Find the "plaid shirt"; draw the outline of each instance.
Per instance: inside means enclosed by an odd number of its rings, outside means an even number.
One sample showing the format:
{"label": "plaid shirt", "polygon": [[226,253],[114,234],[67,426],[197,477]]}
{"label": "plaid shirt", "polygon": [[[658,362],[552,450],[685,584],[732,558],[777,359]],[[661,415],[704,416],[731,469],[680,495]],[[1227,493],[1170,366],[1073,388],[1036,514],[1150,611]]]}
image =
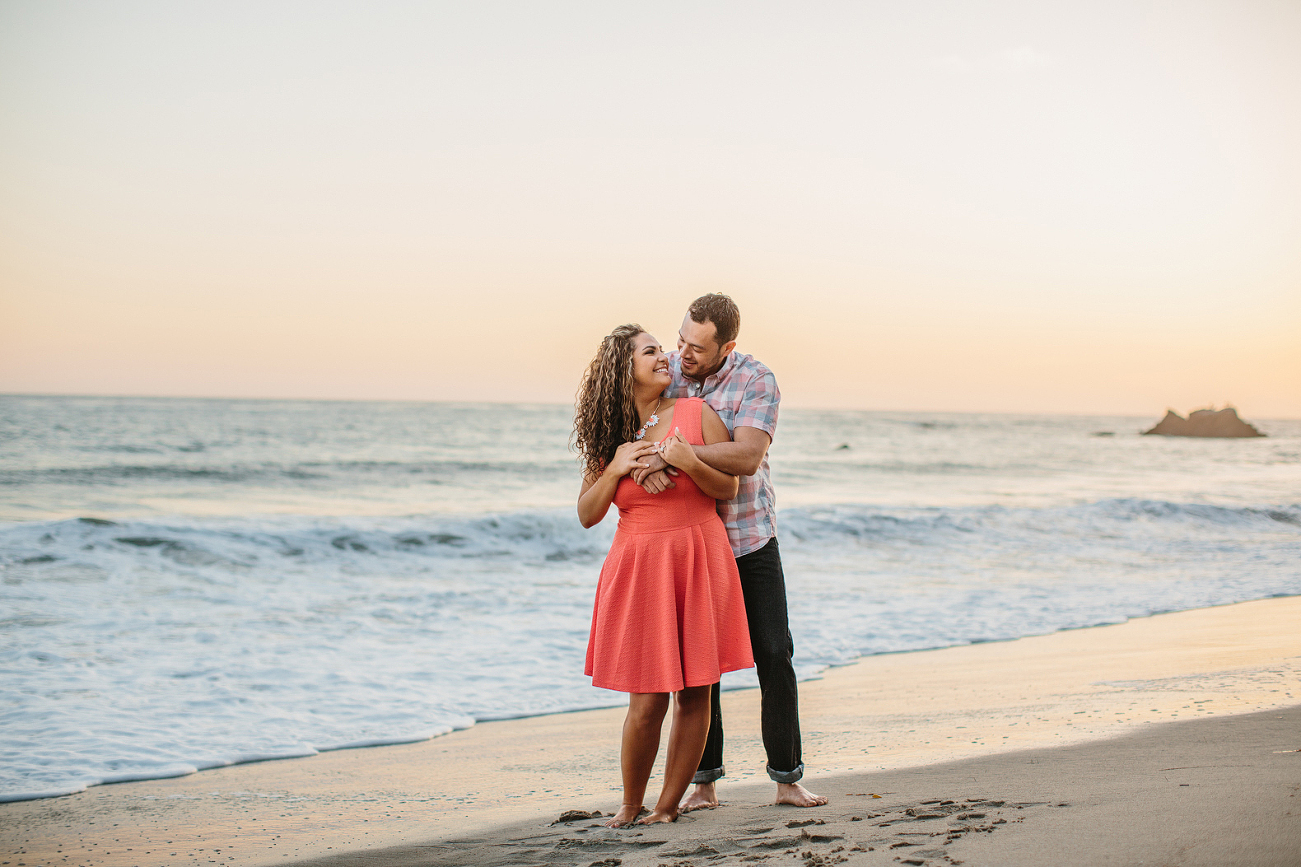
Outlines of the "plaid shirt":
{"label": "plaid shirt", "polygon": [[[773,438],[776,427],[780,394],[775,378],[770,370],[751,356],[732,351],[719,370],[701,383],[682,376],[679,352],[668,353],[674,380],[665,393],[670,397],[700,397],[717,412],[731,433],[737,426],[757,428]],[[732,500],[719,502],[718,511],[725,525],[734,556],[739,557],[763,547],[776,533],[775,493],[771,481],[767,454],[754,475],[741,477],[738,495]]]}

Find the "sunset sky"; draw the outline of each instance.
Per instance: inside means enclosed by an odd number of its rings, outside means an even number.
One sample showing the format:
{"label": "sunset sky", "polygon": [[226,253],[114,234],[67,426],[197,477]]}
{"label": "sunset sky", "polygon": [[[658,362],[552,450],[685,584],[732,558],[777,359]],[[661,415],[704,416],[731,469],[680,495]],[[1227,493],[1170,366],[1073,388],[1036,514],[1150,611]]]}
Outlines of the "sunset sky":
{"label": "sunset sky", "polygon": [[1249,418],[1301,417],[1301,2],[1141,2],[172,3],[0,1],[0,392],[567,402],[601,336],[618,323],[637,320],[671,344],[689,300],[706,291],[729,292],[742,308],[741,347],[772,366],[792,407],[1150,414],[1232,402]]}

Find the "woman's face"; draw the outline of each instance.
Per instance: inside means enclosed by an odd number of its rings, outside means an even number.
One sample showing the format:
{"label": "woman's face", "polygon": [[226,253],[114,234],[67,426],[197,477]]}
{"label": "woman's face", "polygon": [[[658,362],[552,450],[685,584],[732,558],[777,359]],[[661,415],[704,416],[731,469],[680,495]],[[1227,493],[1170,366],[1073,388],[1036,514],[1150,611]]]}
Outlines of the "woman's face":
{"label": "woman's face", "polygon": [[633,338],[633,350],[632,361],[634,386],[655,386],[659,391],[667,388],[671,382],[671,375],[667,356],[654,336],[644,332]]}

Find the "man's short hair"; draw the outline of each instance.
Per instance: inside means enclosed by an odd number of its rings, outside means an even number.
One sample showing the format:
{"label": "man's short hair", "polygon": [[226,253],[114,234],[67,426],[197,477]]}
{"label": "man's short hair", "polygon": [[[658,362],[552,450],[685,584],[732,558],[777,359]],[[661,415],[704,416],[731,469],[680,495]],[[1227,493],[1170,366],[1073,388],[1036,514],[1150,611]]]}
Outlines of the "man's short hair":
{"label": "man's short hair", "polygon": [[700,297],[691,303],[688,312],[692,320],[697,323],[712,322],[716,328],[716,340],[720,347],[735,340],[739,331],[740,319],[739,309],[733,300],[725,294],[711,293]]}

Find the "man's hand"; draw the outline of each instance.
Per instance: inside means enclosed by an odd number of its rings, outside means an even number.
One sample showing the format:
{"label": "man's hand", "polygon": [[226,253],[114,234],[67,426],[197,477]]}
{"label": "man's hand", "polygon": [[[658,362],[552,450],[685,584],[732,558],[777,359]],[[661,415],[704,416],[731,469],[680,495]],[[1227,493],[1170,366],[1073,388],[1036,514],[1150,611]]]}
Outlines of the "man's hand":
{"label": "man's hand", "polygon": [[633,480],[649,493],[657,494],[676,486],[670,475],[677,475],[677,470],[666,463],[658,452],[645,456],[641,462],[646,466],[635,469],[632,475]]}
{"label": "man's hand", "polygon": [[655,494],[661,493],[666,490],[675,487],[675,484],[670,477],[670,474],[677,475],[678,470],[671,468],[652,473],[643,480],[642,486],[648,493]]}
{"label": "man's hand", "polygon": [[654,473],[665,470],[668,466],[662,455],[657,450],[656,452],[646,455],[641,462],[642,466],[634,470],[632,477],[637,484],[644,486],[644,481],[646,477]]}

